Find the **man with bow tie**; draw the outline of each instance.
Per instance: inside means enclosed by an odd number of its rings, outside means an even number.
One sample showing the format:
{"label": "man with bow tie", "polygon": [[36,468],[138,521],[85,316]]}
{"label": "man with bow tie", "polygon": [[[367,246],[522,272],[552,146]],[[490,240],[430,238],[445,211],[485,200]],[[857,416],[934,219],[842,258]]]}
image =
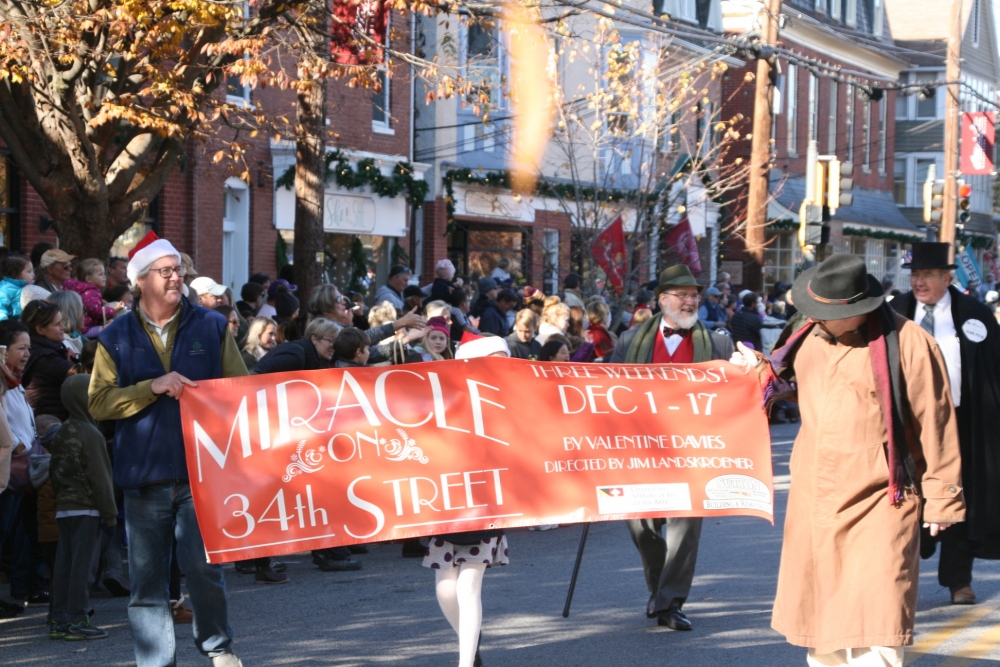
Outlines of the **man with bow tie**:
{"label": "man with bow tie", "polygon": [[[675,265],[662,272],[655,293],[663,316],[651,318],[638,328],[627,331],[623,334],[612,356],[612,363],[644,364],[697,363],[718,359],[730,359],[734,349],[732,340],[727,334],[708,330],[698,318],[699,294],[702,289],[686,265]],[[647,618],[657,618],[658,624],[676,630],[692,630],[692,624],[681,610],[690,590],[694,575],[702,525],[702,518],[628,520],[628,527],[641,557],[648,587],[651,594],[647,606]],[[662,535],[666,525],[666,540]]]}

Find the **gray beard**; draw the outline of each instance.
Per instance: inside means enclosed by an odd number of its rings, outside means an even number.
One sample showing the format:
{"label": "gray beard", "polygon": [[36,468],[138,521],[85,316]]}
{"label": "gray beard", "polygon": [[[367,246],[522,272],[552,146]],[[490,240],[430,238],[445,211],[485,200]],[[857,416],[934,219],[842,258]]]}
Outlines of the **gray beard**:
{"label": "gray beard", "polygon": [[691,329],[697,323],[698,319],[697,311],[688,315],[679,310],[675,311],[667,308],[665,311],[666,316],[676,324],[680,329]]}

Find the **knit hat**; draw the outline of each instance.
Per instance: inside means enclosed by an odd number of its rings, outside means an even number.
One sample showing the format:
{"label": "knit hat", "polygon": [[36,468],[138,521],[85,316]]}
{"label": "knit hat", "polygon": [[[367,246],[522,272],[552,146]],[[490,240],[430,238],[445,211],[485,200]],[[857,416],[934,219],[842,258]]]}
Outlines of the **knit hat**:
{"label": "knit hat", "polygon": [[529,304],[534,301],[540,301],[544,302],[546,298],[545,294],[541,292],[542,291],[530,285],[523,288],[523,300],[525,304]]}
{"label": "knit hat", "polygon": [[456,353],[455,358],[459,360],[485,357],[498,352],[502,352],[505,356],[510,357],[509,346],[504,338],[497,336],[483,336],[474,338],[467,340],[466,336],[463,336],[463,342],[459,347]]}
{"label": "knit hat", "polygon": [[433,317],[427,320],[427,326],[434,330],[440,331],[450,338],[451,337],[450,328],[445,318],[440,316],[436,317]]}
{"label": "knit hat", "polygon": [[129,253],[129,262],[127,268],[127,276],[131,284],[135,286],[140,273],[161,258],[172,256],[177,258],[179,264],[182,260],[179,252],[168,240],[159,238],[154,232],[150,230]]}
{"label": "knit hat", "polygon": [[299,300],[292,293],[287,290],[282,290],[274,296],[274,306],[275,314],[279,317],[288,318],[295,314],[295,311],[299,309]]}
{"label": "knit hat", "polygon": [[287,280],[279,278],[272,282],[268,289],[268,298],[271,299],[275,298],[280,291],[296,291],[298,286],[290,284]]}
{"label": "knit hat", "polygon": [[441,274],[440,276],[449,281],[453,279],[456,272],[456,268],[450,260],[446,259],[443,259],[438,261],[435,267],[435,274]]}
{"label": "knit hat", "polygon": [[413,285],[408,285],[403,292],[403,297],[408,298],[412,296],[418,296],[423,297],[424,295],[422,290],[419,286]]}
{"label": "knit hat", "polygon": [[478,280],[478,289],[480,294],[484,294],[498,288],[497,281],[490,277],[483,277]]}
{"label": "knit hat", "polygon": [[286,318],[291,318],[299,308],[299,300],[292,294],[286,290],[282,290],[275,295],[275,308],[277,317]]}

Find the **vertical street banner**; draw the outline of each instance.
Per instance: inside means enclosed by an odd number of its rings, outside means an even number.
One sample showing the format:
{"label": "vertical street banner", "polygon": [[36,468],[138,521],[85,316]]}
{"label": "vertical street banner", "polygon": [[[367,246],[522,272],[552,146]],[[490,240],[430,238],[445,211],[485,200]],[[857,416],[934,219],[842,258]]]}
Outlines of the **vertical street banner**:
{"label": "vertical street banner", "polygon": [[995,116],[994,112],[962,112],[961,117],[961,157],[960,170],[963,175],[991,175],[994,169]]}
{"label": "vertical street banner", "polygon": [[531,362],[501,357],[395,366],[283,373],[206,381],[184,391],[180,399],[190,485],[209,561],[215,563],[328,547],[476,530],[656,517],[750,515],[773,521],[772,473],[768,425],[757,380],[724,361],[687,365],[622,365]]}
{"label": "vertical street banner", "polygon": [[679,257],[680,261],[689,267],[694,276],[700,276],[701,270],[700,257],[695,237],[689,220],[686,215],[680,223],[669,230],[664,237],[664,245]]}
{"label": "vertical street banner", "polygon": [[979,265],[972,251],[972,245],[967,245],[964,251],[956,255],[955,261],[957,266],[956,271],[956,276],[965,289],[974,289],[979,287],[983,284],[982,275]]}
{"label": "vertical street banner", "polygon": [[607,276],[610,283],[618,294],[621,294],[625,283],[626,273],[626,257],[627,248],[623,225],[622,217],[620,216],[595,237],[592,247],[592,256]]}

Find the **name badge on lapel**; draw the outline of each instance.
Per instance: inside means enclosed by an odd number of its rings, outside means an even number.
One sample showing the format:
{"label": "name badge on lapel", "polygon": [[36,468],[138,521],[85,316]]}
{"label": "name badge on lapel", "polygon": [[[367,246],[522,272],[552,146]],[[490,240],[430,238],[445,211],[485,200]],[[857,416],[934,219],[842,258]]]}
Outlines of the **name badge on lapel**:
{"label": "name badge on lapel", "polygon": [[987,338],[987,330],[984,323],[976,319],[969,319],[963,323],[962,330],[968,340],[976,343],[981,342]]}

